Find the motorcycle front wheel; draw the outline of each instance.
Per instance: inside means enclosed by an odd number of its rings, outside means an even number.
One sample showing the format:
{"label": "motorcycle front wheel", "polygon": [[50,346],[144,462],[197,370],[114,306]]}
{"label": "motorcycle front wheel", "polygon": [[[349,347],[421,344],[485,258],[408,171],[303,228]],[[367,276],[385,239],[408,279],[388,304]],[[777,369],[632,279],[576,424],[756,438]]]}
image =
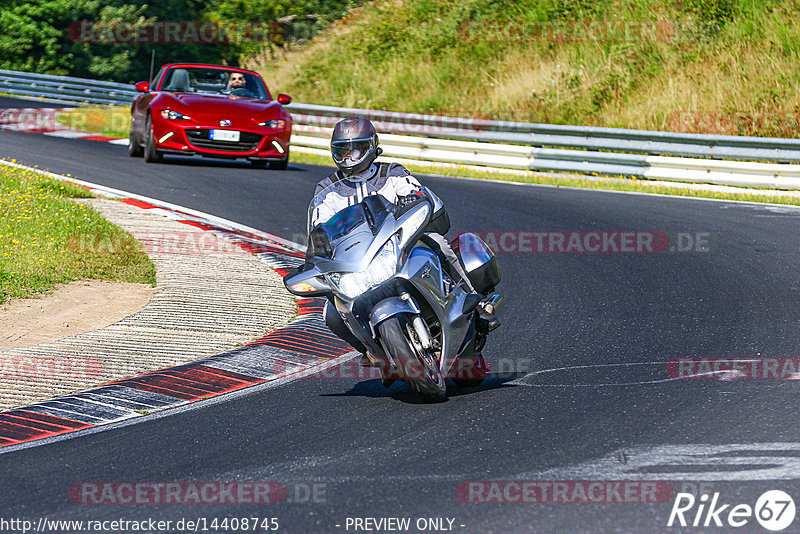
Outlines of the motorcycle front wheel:
{"label": "motorcycle front wheel", "polygon": [[385,348],[400,368],[404,378],[422,401],[428,403],[441,402],[446,400],[446,386],[444,377],[434,357],[416,350],[408,336],[414,335],[410,320],[405,315],[397,315],[386,320],[378,325],[379,333]]}

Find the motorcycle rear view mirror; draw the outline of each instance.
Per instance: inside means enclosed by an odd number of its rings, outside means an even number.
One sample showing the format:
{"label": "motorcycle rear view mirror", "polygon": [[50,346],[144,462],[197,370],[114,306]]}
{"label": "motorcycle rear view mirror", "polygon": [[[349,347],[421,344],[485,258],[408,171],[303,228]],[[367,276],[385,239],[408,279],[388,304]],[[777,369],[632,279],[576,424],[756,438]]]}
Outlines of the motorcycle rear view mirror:
{"label": "motorcycle rear view mirror", "polygon": [[417,202],[409,209],[400,215],[400,209],[396,215],[400,232],[400,246],[403,248],[410,243],[416,242],[425,231],[430,218],[431,206],[429,202],[424,201],[422,202]]}
{"label": "motorcycle rear view mirror", "polygon": [[369,195],[362,200],[361,204],[363,207],[366,220],[371,230],[373,235],[376,235],[381,226],[382,226],[387,214],[395,211],[395,206],[382,196],[378,195]]}
{"label": "motorcycle rear view mirror", "polygon": [[312,267],[304,270],[305,265],[289,272],[284,279],[284,283],[288,291],[294,294],[302,297],[323,296],[331,292],[331,288],[324,280],[321,274],[316,268]]}

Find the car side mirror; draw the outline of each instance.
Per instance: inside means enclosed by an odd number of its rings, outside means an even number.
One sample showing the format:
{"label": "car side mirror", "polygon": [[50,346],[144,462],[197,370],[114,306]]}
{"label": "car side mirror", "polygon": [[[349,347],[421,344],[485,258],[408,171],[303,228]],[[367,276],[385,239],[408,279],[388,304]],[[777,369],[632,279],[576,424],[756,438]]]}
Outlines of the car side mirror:
{"label": "car side mirror", "polygon": [[140,92],[145,93],[149,92],[149,82],[145,81],[140,81],[135,84],[135,86],[136,90]]}
{"label": "car side mirror", "polygon": [[290,104],[292,102],[292,98],[288,95],[281,93],[282,94],[278,94],[277,101],[279,104],[284,105]]}

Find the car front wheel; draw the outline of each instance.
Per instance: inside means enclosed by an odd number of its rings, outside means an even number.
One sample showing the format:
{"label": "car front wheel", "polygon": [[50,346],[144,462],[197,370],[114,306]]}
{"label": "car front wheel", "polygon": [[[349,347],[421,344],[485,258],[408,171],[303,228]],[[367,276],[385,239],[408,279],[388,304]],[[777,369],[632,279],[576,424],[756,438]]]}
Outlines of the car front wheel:
{"label": "car front wheel", "polygon": [[288,149],[285,158],[281,160],[275,161],[270,162],[270,169],[279,170],[286,170],[288,167],[289,158],[289,154]]}
{"label": "car front wheel", "polygon": [[163,154],[155,148],[155,145],[153,129],[148,120],[147,129],[147,137],[144,152],[144,158],[147,163],[159,163],[163,161]]}
{"label": "car front wheel", "polygon": [[142,157],[144,152],[144,151],[140,144],[136,140],[133,127],[133,123],[132,121],[130,130],[129,139],[128,149],[130,157]]}

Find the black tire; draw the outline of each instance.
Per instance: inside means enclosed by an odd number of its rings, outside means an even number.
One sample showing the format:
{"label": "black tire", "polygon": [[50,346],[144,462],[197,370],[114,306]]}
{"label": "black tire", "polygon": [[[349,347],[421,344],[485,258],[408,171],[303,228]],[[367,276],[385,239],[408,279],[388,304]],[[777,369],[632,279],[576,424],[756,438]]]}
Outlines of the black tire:
{"label": "black tire", "polygon": [[142,146],[137,142],[135,137],[134,130],[133,122],[132,120],[130,129],[128,151],[130,157],[142,157],[144,152]]}
{"label": "black tire", "polygon": [[287,153],[285,158],[281,160],[275,161],[270,162],[270,169],[275,170],[285,170],[288,168],[289,158],[289,153],[287,149]]}
{"label": "black tire", "polygon": [[385,348],[402,369],[404,378],[423,402],[431,403],[446,401],[446,384],[443,376],[435,361],[418,354],[409,341],[406,333],[410,323],[407,317],[399,315],[388,319],[378,325],[379,334]]}
{"label": "black tire", "polygon": [[147,163],[159,163],[163,161],[163,154],[155,148],[154,136],[152,127],[149,120],[148,121],[146,127],[147,135],[144,152],[144,158]]}

